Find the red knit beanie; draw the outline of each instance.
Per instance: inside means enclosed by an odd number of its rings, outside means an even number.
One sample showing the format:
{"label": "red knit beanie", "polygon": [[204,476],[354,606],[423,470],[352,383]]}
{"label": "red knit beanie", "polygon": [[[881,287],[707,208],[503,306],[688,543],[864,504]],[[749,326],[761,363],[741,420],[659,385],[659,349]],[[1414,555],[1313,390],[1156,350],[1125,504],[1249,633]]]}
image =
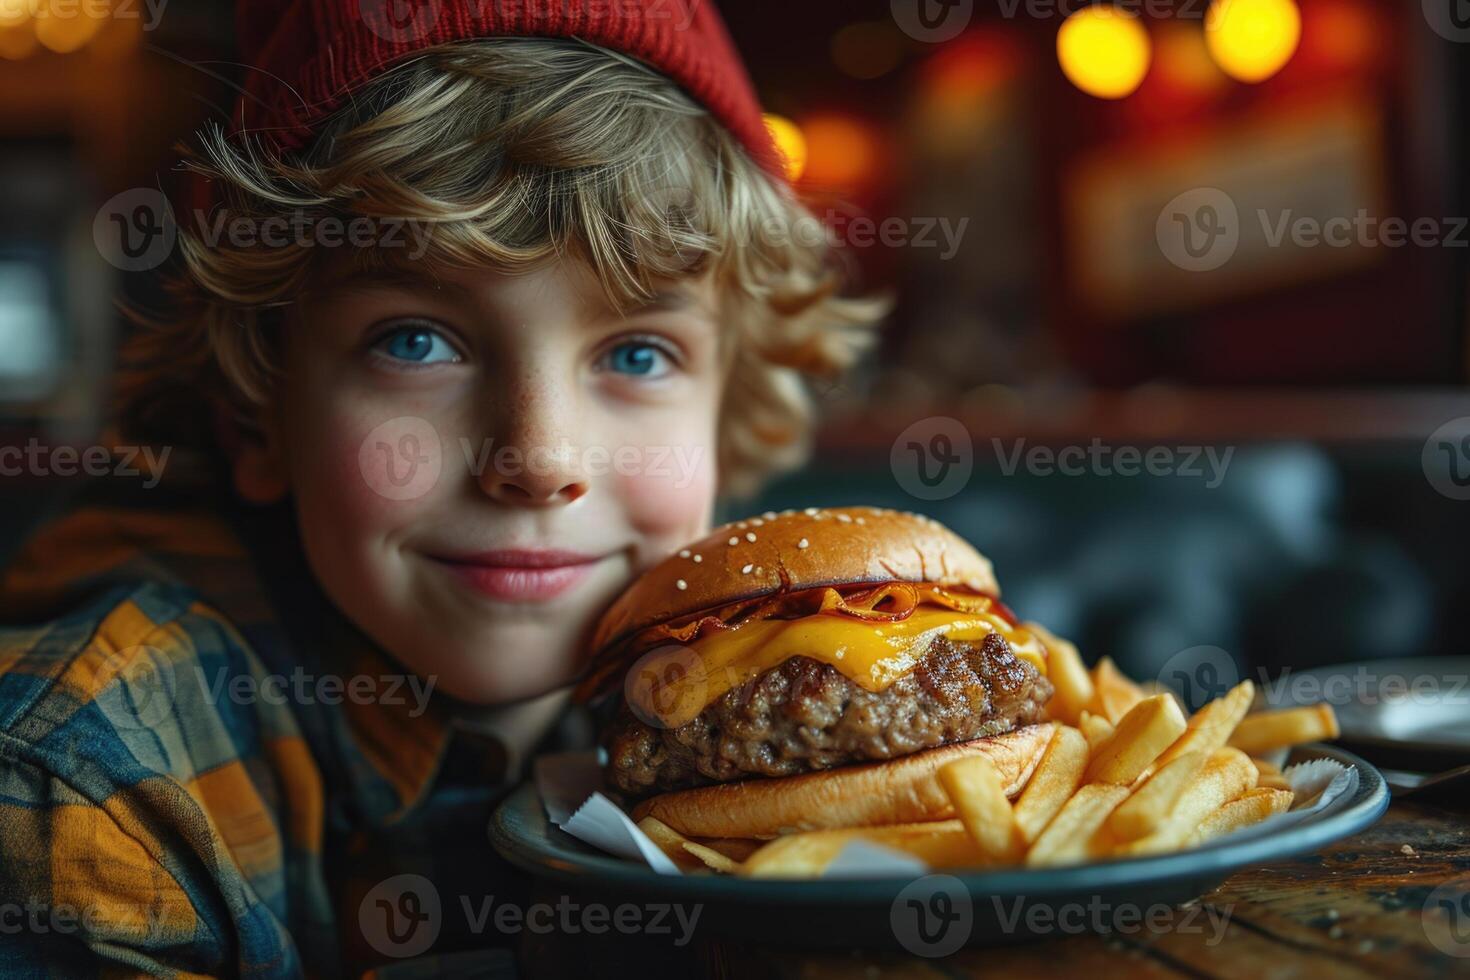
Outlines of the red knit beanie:
{"label": "red knit beanie", "polygon": [[403,59],[426,48],[455,41],[500,36],[574,37],[636,57],[675,81],[741,141],[752,159],[773,176],[785,179],[781,160],[763,123],[760,105],[748,76],[712,0],[237,0],[237,34],[243,60],[251,68],[233,118],[234,129],[285,152],[307,144],[314,126],[342,104],[349,93]]}

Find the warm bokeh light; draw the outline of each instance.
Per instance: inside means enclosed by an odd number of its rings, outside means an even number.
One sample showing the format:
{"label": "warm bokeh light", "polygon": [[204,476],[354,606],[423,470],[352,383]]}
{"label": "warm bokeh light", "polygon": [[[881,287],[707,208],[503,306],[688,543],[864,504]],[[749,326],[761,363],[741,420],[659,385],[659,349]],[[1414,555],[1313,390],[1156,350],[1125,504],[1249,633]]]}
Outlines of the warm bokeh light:
{"label": "warm bokeh light", "polygon": [[831,44],[831,54],[834,64],[847,75],[861,79],[877,78],[893,70],[902,60],[904,53],[903,37],[891,19],[880,21],[862,21],[846,25],[834,35]]}
{"label": "warm bokeh light", "polygon": [[793,122],[785,117],[767,112],[763,118],[775,144],[784,159],[787,176],[790,181],[795,182],[801,177],[805,170],[808,152],[806,140],[800,128]]}
{"label": "warm bokeh light", "polygon": [[1373,64],[1382,46],[1379,40],[1383,29],[1377,11],[1370,9],[1363,0],[1320,0],[1309,7],[1309,16],[1304,19],[1300,56],[1319,66],[1335,69],[1354,69]]}
{"label": "warm bokeh light", "polygon": [[0,0],[0,28],[15,27],[23,24],[31,19],[37,11],[39,0]]}
{"label": "warm bokeh light", "polygon": [[808,182],[826,186],[851,187],[864,181],[873,173],[878,157],[876,137],[864,123],[848,116],[832,114],[811,117],[803,121],[801,128],[807,143],[807,157],[804,175]]}
{"label": "warm bokeh light", "polygon": [[1067,78],[1082,91],[1100,98],[1115,99],[1123,98],[1136,90],[1147,73],[1151,58],[1151,47],[1148,33],[1136,16],[1109,5],[1099,5],[1079,10],[1063,22],[1057,37],[1057,52],[1060,65]]}
{"label": "warm bokeh light", "polygon": [[103,18],[89,15],[83,7],[66,16],[54,14],[38,17],[35,21],[35,33],[40,43],[53,52],[64,54],[76,51],[86,45],[99,31],[103,23]]}
{"label": "warm bokeh light", "polygon": [[[119,33],[103,29],[126,18],[114,18],[109,0],[89,0],[85,2],[49,3],[45,0],[0,0],[0,57],[15,60],[27,57],[43,46],[54,53],[67,54],[83,49],[101,35]],[[134,31],[123,31],[124,36],[131,36]]]}
{"label": "warm bokeh light", "polygon": [[941,46],[923,62],[919,74],[919,88],[926,102],[940,106],[969,107],[977,100],[992,94],[997,88],[1013,79],[1022,66],[1024,57],[1011,37],[992,31],[976,31]]}
{"label": "warm bokeh light", "polygon": [[1206,42],[1212,56],[1225,72],[1238,80],[1253,83],[1267,80],[1285,66],[1297,49],[1301,34],[1301,14],[1294,0],[1214,0],[1206,16],[1205,30]]}

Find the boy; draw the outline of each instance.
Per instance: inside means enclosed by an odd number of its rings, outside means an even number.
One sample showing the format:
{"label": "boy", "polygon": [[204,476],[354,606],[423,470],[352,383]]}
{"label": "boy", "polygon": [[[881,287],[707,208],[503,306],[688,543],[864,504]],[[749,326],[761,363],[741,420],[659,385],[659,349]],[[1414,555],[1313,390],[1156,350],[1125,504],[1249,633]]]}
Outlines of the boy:
{"label": "boy", "polygon": [[[877,308],[838,297],[823,248],[793,230],[807,217],[783,182],[753,94],[711,4],[694,2],[377,4],[352,0],[243,4],[238,37],[251,70],[232,134],[207,134],[195,159],[213,210],[181,218],[177,308],[144,326],[126,354],[119,421],[123,435],[179,448],[158,490],[107,489],[107,498],[42,530],[8,572],[0,596],[8,626],[0,638],[0,904],[37,911],[0,943],[0,974],[357,975],[376,963],[493,945],[494,928],[470,929],[457,896],[500,894],[485,829],[494,802],[554,730],[595,618],[634,575],[709,526],[714,498],[800,459],[809,413],[800,378],[847,366]],[[335,246],[313,237],[329,220],[369,218],[379,237]],[[248,244],[206,235],[220,213],[261,230]],[[406,929],[424,916],[425,888],[444,903],[429,934]],[[405,227],[428,232],[403,248]]]}

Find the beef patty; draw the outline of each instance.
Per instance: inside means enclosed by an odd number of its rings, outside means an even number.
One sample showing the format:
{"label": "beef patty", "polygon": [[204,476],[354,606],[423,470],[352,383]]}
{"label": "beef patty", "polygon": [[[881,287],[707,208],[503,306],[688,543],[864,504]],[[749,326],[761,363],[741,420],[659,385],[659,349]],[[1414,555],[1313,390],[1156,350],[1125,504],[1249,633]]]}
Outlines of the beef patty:
{"label": "beef patty", "polygon": [[1002,636],[990,633],[983,641],[959,642],[937,637],[914,670],[877,694],[864,689],[827,664],[802,656],[791,658],[722,695],[693,720],[675,728],[657,728],[643,722],[623,703],[608,733],[609,776],[614,785],[630,794],[641,795],[756,776],[783,776],[858,762],[896,758],[935,746],[999,734],[1038,720],[1054,688],[1031,664],[1016,657]]}

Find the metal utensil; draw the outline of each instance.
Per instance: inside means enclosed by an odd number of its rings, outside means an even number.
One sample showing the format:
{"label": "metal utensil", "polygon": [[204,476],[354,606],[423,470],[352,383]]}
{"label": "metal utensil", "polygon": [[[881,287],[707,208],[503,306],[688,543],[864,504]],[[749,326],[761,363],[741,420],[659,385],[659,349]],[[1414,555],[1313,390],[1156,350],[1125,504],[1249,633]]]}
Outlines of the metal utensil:
{"label": "metal utensil", "polygon": [[1411,796],[1445,798],[1456,795],[1462,800],[1466,798],[1465,789],[1470,783],[1470,764],[1438,773],[1423,773],[1404,770],[1384,769],[1380,770],[1388,782],[1393,798],[1399,799]]}

